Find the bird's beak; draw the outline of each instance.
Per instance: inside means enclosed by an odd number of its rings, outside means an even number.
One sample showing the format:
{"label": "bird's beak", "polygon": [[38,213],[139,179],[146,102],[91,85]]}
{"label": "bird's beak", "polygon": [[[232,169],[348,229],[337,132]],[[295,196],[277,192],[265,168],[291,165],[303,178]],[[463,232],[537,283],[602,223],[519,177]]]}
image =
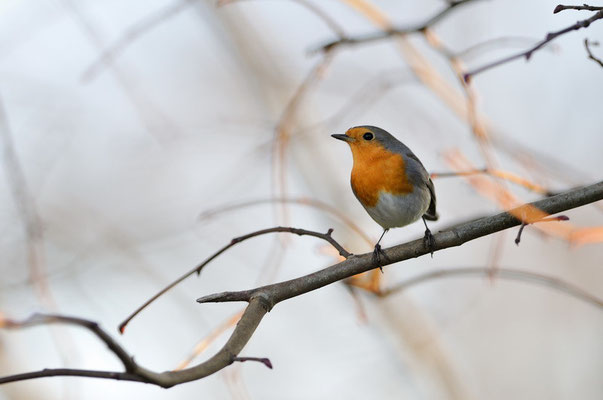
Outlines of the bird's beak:
{"label": "bird's beak", "polygon": [[331,136],[336,139],[344,141],[349,143],[354,141],[354,138],[348,136],[344,134],[332,134]]}

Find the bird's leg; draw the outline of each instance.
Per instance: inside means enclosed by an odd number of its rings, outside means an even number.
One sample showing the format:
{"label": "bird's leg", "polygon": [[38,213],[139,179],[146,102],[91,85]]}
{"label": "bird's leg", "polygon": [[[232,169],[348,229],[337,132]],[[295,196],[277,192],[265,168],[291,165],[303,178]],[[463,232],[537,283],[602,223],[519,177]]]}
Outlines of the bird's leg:
{"label": "bird's leg", "polygon": [[373,256],[376,260],[377,265],[378,265],[382,273],[383,271],[381,265],[381,255],[382,251],[381,249],[380,242],[385,234],[389,229],[384,229],[384,230],[381,236],[376,244],[374,248]]}
{"label": "bird's leg", "polygon": [[433,259],[433,251],[435,244],[435,240],[433,236],[426,223],[426,221],[424,217],[423,216],[423,221],[426,228],[425,235],[423,239],[424,245],[429,251],[430,249],[431,256]]}

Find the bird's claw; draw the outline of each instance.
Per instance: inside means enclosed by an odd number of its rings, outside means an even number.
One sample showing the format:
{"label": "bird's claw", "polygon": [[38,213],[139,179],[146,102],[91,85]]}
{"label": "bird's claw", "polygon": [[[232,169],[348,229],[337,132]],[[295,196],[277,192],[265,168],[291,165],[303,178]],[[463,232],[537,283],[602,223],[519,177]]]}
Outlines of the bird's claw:
{"label": "bird's claw", "polygon": [[434,237],[429,229],[426,229],[424,239],[423,237],[423,242],[426,249],[430,251],[431,256],[433,259],[433,253],[435,246],[435,241]]}
{"label": "bird's claw", "polygon": [[373,258],[374,258],[377,265],[382,273],[383,273],[383,270],[381,264],[381,255],[383,252],[381,248],[380,244],[377,243],[374,248],[373,254]]}

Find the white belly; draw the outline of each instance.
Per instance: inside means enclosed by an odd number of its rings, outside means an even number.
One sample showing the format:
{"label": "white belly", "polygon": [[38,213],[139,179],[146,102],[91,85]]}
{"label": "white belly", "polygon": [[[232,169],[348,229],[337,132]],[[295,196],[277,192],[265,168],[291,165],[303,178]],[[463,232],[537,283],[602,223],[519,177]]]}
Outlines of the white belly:
{"label": "white belly", "polygon": [[375,207],[364,207],[370,216],[385,229],[404,226],[416,221],[424,215],[428,208],[430,203],[430,194],[427,188],[421,189],[416,188],[412,192],[406,195],[395,195],[385,192],[380,192],[379,201]]}

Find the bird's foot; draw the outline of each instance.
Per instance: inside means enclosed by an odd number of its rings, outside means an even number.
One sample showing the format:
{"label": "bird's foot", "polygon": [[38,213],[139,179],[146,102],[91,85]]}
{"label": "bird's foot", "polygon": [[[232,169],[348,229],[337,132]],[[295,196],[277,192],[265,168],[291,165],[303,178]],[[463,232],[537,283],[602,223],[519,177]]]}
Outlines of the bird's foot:
{"label": "bird's foot", "polygon": [[373,254],[373,258],[374,258],[377,265],[382,273],[383,273],[383,271],[381,263],[381,256],[382,254],[385,255],[382,250],[381,246],[377,243],[374,248]]}
{"label": "bird's foot", "polygon": [[435,247],[435,241],[434,237],[429,229],[426,229],[424,239],[423,237],[423,242],[426,249],[430,251],[431,255],[432,259],[433,257],[433,251]]}

